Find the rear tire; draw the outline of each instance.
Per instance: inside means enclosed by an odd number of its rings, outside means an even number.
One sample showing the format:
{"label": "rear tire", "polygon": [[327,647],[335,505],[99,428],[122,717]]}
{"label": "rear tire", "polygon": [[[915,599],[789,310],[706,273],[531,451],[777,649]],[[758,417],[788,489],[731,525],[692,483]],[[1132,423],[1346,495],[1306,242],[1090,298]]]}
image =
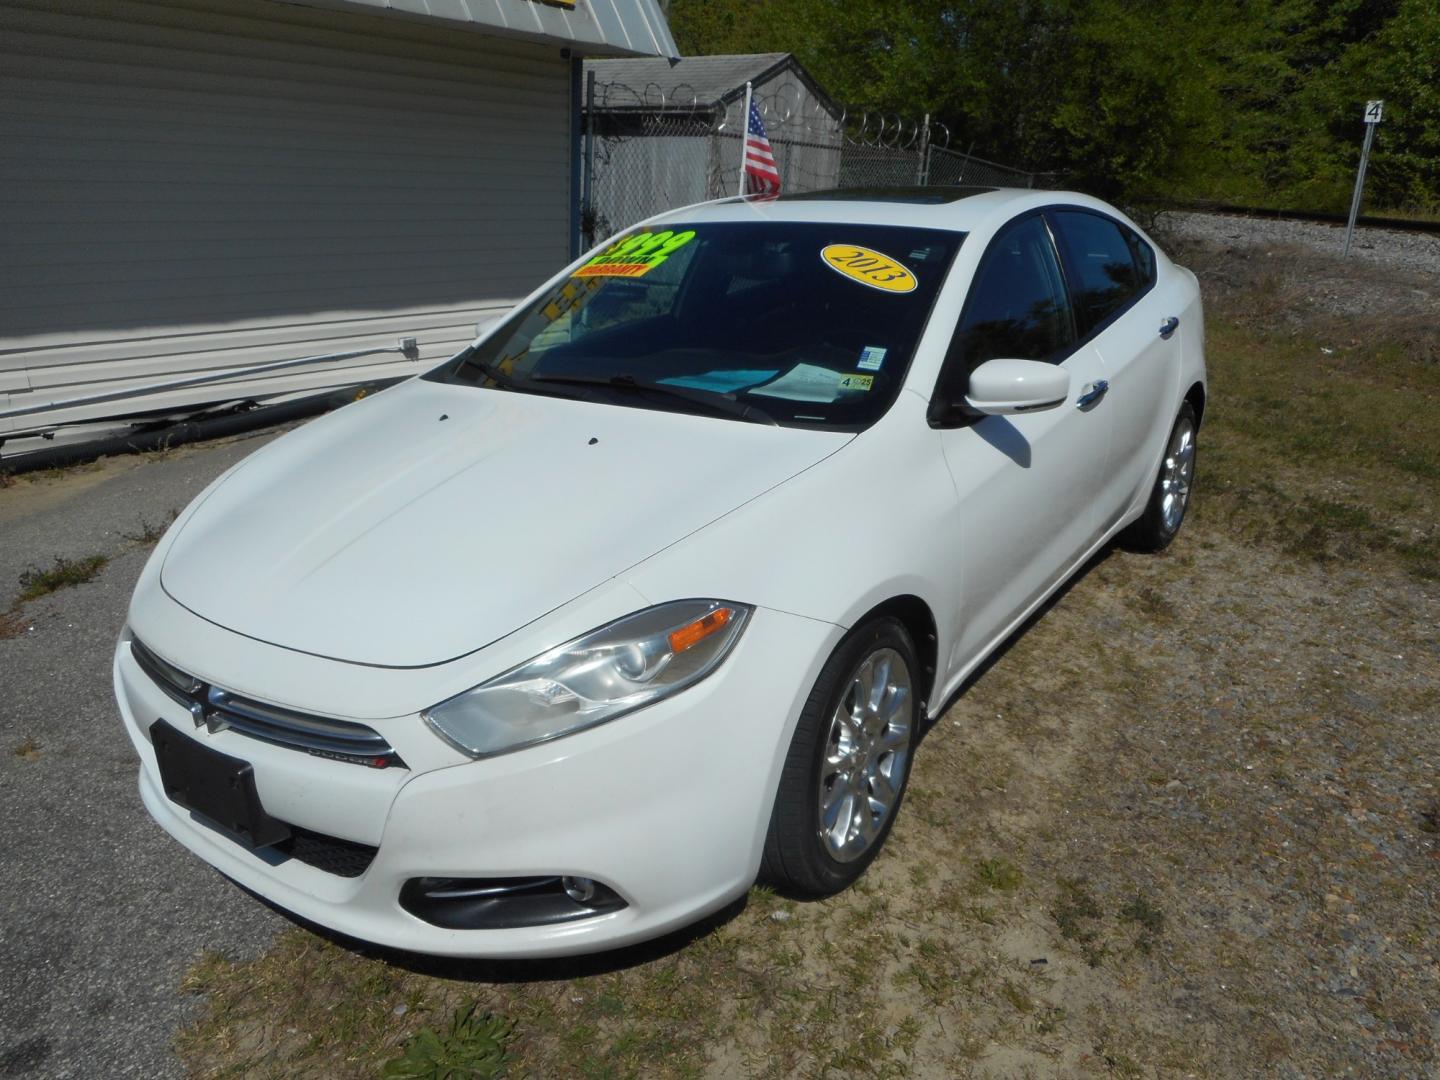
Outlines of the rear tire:
{"label": "rear tire", "polygon": [[881,849],[899,811],[913,758],[920,718],[916,680],[922,671],[909,633],[897,619],[885,617],[862,624],[841,642],[822,670],[804,706],[783,767],[764,850],[760,879],[789,895],[813,899],[838,893],[859,878]]}
{"label": "rear tire", "polygon": [[1187,401],[1181,406],[1167,443],[1165,456],[1162,460],[1143,514],[1121,534],[1121,544],[1135,551],[1154,553],[1164,550],[1174,539],[1184,522],[1194,480],[1198,422],[1192,405]]}

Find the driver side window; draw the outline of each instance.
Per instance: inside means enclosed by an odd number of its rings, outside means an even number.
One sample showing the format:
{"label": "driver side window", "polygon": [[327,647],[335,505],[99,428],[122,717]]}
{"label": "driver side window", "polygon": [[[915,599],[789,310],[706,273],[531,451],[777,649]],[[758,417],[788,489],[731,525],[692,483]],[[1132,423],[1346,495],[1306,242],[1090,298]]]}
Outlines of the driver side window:
{"label": "driver side window", "polygon": [[1071,352],[1076,339],[1073,314],[1053,242],[1041,216],[1037,214],[1007,226],[992,243],[979,265],[946,359],[941,383],[945,402],[962,401],[972,372],[981,364],[995,358],[1014,358],[1059,363]]}

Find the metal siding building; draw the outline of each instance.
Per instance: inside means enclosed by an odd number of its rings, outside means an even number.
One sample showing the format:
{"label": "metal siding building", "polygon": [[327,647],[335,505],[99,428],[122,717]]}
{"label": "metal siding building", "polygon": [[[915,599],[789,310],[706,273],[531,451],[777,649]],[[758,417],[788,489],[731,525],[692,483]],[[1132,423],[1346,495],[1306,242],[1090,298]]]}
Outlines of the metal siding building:
{"label": "metal siding building", "polygon": [[[570,256],[575,123],[572,64],[560,47],[601,54],[675,51],[654,0],[580,0],[577,9],[551,8],[524,0],[426,0],[304,6],[257,0],[189,0],[165,4],[120,0],[0,0],[0,436],[127,411],[327,388],[423,370],[471,340],[476,322],[514,303]],[[43,409],[47,405],[279,361],[373,349],[390,351],[118,402]],[[416,338],[419,352],[399,353],[400,338]]]}

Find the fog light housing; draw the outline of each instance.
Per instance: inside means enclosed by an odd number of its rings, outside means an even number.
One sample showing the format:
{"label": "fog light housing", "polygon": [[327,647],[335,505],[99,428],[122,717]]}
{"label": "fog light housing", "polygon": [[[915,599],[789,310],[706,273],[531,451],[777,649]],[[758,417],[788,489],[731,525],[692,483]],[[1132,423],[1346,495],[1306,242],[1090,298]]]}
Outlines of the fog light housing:
{"label": "fog light housing", "polygon": [[576,876],[548,876],[544,877],[474,878],[422,877],[407,880],[399,893],[400,906],[413,916],[433,925],[456,930],[507,929],[550,925],[594,917],[618,911],[628,906],[613,889],[593,879]]}
{"label": "fog light housing", "polygon": [[581,877],[563,876],[561,880],[562,887],[569,898],[579,904],[588,904],[593,900],[596,894],[596,884],[592,879]]}

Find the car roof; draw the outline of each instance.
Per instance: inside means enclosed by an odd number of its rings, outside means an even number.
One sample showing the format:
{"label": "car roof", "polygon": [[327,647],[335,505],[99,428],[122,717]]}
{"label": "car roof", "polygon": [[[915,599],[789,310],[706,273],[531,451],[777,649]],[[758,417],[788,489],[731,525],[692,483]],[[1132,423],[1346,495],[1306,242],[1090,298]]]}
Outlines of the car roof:
{"label": "car roof", "polygon": [[781,221],[894,225],[935,228],[964,232],[984,231],[1030,208],[1060,204],[1088,207],[1125,220],[1124,215],[1101,201],[1076,192],[1018,188],[928,187],[924,188],[856,188],[772,197],[756,196],[728,198],[677,209],[651,219],[651,224],[698,223],[704,221]]}

